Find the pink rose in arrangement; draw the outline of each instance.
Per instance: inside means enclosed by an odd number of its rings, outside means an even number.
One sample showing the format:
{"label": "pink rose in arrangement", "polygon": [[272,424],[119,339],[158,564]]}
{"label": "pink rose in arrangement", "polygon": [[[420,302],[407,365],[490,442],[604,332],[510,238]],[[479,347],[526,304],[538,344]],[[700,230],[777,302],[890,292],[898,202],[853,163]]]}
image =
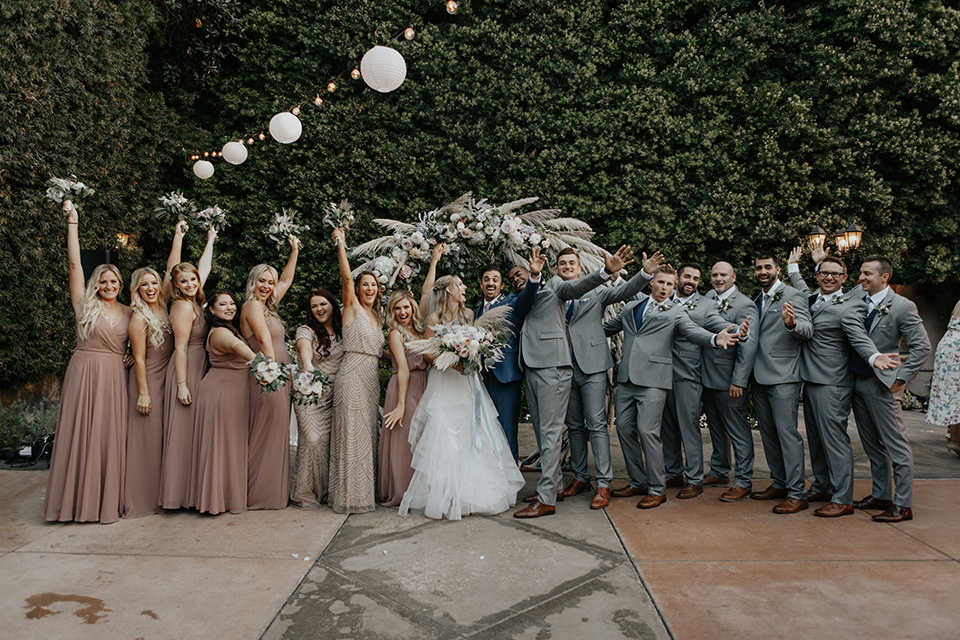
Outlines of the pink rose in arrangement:
{"label": "pink rose in arrangement", "polygon": [[399,273],[399,277],[405,280],[407,280],[411,278],[413,274],[412,268],[409,265],[405,264],[401,266]]}

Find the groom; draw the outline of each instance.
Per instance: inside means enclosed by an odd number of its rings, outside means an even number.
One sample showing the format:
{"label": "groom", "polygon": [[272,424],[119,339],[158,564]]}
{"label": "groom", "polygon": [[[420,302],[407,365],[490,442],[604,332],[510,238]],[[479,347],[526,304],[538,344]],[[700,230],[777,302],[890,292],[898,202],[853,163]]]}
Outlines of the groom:
{"label": "groom", "polygon": [[[520,365],[524,369],[528,404],[541,458],[541,475],[537,488],[537,496],[532,503],[514,514],[518,518],[534,518],[554,514],[558,494],[562,490],[561,451],[561,434],[566,414],[573,371],[569,343],[566,337],[565,316],[565,302],[581,297],[615,275],[632,262],[632,252],[628,246],[622,246],[615,254],[606,254],[604,267],[589,276],[567,281],[556,275],[542,286],[520,332]],[[531,258],[531,270],[542,267],[542,258],[535,253],[539,266]]]}

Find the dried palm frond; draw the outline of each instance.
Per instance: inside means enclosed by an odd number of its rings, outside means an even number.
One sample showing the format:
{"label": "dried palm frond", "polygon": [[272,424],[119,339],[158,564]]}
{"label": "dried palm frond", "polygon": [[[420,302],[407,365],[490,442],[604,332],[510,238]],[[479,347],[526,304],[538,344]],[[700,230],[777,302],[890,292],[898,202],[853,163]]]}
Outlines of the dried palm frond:
{"label": "dried palm frond", "polygon": [[462,211],[467,205],[472,197],[472,192],[468,191],[454,201],[443,206],[438,209],[438,213],[448,213],[456,211]]}
{"label": "dried palm frond", "polygon": [[414,232],[416,228],[414,224],[388,219],[382,219],[378,218],[373,220],[374,223],[391,231],[396,232],[400,232],[408,234]]}
{"label": "dried palm frond", "polygon": [[535,226],[542,225],[547,221],[558,217],[562,210],[554,209],[543,209],[522,214],[518,216],[524,222]]}
{"label": "dried palm frond", "polygon": [[375,254],[391,250],[396,245],[396,241],[393,236],[384,236],[364,243],[352,249],[353,255],[360,255]]}
{"label": "dried palm frond", "polygon": [[577,219],[569,217],[563,217],[546,220],[542,223],[545,227],[555,230],[569,233],[578,232],[585,232],[591,235],[595,234],[589,224]]}
{"label": "dried palm frond", "polygon": [[540,198],[536,197],[528,197],[500,205],[498,209],[501,215],[506,215],[523,206],[535,202]]}
{"label": "dried palm frond", "polygon": [[508,305],[501,305],[491,309],[475,320],[474,325],[496,334],[508,332],[512,327],[512,323],[507,319],[513,309]]}

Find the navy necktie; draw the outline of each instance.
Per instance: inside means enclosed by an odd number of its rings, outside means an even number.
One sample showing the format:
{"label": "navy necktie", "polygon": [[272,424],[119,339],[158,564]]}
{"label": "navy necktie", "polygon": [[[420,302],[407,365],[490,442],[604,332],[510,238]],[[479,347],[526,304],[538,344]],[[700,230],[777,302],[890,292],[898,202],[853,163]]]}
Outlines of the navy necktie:
{"label": "navy necktie", "polygon": [[635,320],[635,324],[638,331],[639,331],[643,323],[643,319],[646,307],[649,302],[650,298],[647,298],[636,307],[634,312]]}
{"label": "navy necktie", "polygon": [[865,325],[867,330],[869,331],[876,317],[877,313],[877,309],[876,307],[868,314]]}

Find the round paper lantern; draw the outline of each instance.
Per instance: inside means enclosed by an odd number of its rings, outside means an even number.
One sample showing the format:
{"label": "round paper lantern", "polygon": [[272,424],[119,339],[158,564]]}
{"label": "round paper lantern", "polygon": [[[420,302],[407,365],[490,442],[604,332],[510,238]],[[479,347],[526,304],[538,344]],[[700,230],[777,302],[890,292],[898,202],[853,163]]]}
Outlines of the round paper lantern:
{"label": "round paper lantern", "polygon": [[239,142],[231,141],[224,145],[222,149],[222,156],[229,164],[238,165],[244,162],[247,158],[248,152],[245,146]]}
{"label": "round paper lantern", "polygon": [[196,176],[202,179],[207,179],[213,176],[214,172],[214,167],[211,162],[204,160],[199,160],[194,164],[193,170]]}
{"label": "round paper lantern", "polygon": [[302,130],[302,126],[300,121],[296,116],[289,112],[282,112],[277,114],[271,119],[269,127],[271,136],[280,143],[287,144],[294,142],[301,136]]}
{"label": "round paper lantern", "polygon": [[406,73],[406,64],[401,54],[392,48],[381,46],[375,46],[364,55],[361,61],[360,69],[364,82],[371,88],[382,93],[394,91],[403,83]]}

